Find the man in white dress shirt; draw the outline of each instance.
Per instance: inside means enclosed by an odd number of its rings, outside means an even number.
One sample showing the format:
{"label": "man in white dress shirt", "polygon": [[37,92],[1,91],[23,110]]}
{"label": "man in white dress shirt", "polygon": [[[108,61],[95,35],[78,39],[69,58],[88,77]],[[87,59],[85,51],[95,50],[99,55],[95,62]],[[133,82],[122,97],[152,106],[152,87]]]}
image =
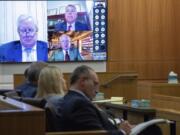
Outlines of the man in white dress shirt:
{"label": "man in white dress shirt", "polygon": [[18,19],[18,24],[17,29],[20,39],[21,40],[14,41],[4,44],[0,46],[0,62],[26,62],[43,61],[47,61],[48,50],[47,47],[47,43],[43,41],[38,41],[37,38],[38,28],[33,19],[32,16],[26,15],[20,15]]}
{"label": "man in white dress shirt", "polygon": [[72,47],[71,44],[71,39],[68,35],[64,34],[59,37],[59,42],[60,48],[52,52],[52,53],[49,58],[50,61],[79,61],[83,60],[81,56],[77,47]]}
{"label": "man in white dress shirt", "polygon": [[57,23],[55,26],[55,31],[89,31],[90,29],[90,27],[86,24],[77,20],[78,14],[77,15],[77,10],[75,6],[76,5],[67,5],[65,9],[65,21],[63,22]]}

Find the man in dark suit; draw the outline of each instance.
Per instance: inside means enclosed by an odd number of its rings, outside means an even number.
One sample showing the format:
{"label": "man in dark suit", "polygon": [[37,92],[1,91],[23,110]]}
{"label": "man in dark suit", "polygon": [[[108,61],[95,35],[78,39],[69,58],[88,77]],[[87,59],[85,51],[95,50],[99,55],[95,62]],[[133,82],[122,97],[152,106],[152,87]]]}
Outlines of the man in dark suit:
{"label": "man in dark suit", "polygon": [[37,26],[34,21],[32,17],[27,15],[21,15],[18,19],[18,28],[17,28],[20,39],[20,40],[7,43],[0,46],[0,62],[24,62],[43,61],[47,61],[47,57],[48,52],[47,43],[42,41],[38,41],[37,38],[37,34],[38,30]]}
{"label": "man in dark suit", "polygon": [[120,126],[119,129],[109,121],[107,117],[101,113],[97,107],[91,102],[92,100],[95,96],[99,88],[99,81],[97,76],[95,72],[92,68],[82,65],[84,66],[77,67],[72,74],[70,82],[70,89],[66,95],[65,94],[64,99],[60,106],[61,106],[61,110],[59,110],[59,112],[62,116],[60,120],[59,124],[62,123],[61,126],[61,130],[64,131],[72,131],[93,130],[106,130],[110,132],[111,134],[116,135],[116,134],[123,135],[123,132],[129,133],[131,129],[131,125],[126,121],[121,124],[121,128]]}
{"label": "man in dark suit", "polygon": [[[99,80],[94,70],[87,66],[83,65],[76,68],[71,75],[70,84],[70,89],[66,95],[65,95],[63,100],[57,105],[58,111],[58,116],[60,117],[58,125],[58,129],[62,130],[63,131],[72,131],[93,130],[106,130],[112,135],[128,135],[133,127],[132,125],[131,125],[126,121],[121,122],[120,125],[116,125],[116,126],[109,120],[106,114],[92,103],[92,100],[95,96],[98,91],[99,87]],[[162,135],[162,133],[159,127],[155,125],[151,125],[153,126],[150,126],[139,134],[137,135]]]}
{"label": "man in dark suit", "polygon": [[77,21],[77,11],[75,6],[73,5],[68,5],[65,10],[65,22],[60,22],[55,25],[55,31],[86,31],[90,30],[90,29],[87,24],[85,24],[81,22]]}
{"label": "man in dark suit", "polygon": [[60,36],[59,41],[60,49],[55,50],[51,53],[53,54],[50,54],[49,59],[49,61],[79,61],[83,60],[79,52],[78,48],[74,47],[71,47],[71,40],[69,36],[65,34],[64,34]]}

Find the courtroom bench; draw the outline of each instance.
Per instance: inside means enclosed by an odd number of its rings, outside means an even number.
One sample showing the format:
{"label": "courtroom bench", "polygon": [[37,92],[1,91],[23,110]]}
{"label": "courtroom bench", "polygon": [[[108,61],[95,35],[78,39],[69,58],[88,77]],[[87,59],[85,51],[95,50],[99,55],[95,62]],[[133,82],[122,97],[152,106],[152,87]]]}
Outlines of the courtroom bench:
{"label": "courtroom bench", "polygon": [[146,98],[151,100],[151,106],[156,109],[156,117],[159,118],[163,118],[171,120],[175,122],[175,124],[171,126],[172,132],[167,126],[162,126],[163,131],[163,135],[175,134],[180,135],[180,83],[175,84],[171,84],[164,80],[165,81],[147,81],[139,82],[138,84],[139,98]]}
{"label": "courtroom bench", "polygon": [[0,125],[1,129],[0,134],[5,135],[44,135],[45,131],[45,114],[44,110],[41,109],[12,99],[8,98],[9,97],[0,96]]}

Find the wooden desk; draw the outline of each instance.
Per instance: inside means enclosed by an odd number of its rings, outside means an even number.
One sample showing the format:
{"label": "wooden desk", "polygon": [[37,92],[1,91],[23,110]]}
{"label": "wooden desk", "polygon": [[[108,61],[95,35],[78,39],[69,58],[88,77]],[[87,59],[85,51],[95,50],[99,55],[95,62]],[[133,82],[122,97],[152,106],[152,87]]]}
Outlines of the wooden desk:
{"label": "wooden desk", "polygon": [[[137,108],[129,106],[131,105],[124,104],[122,105],[109,103],[106,103],[102,105],[107,109],[111,109],[117,112],[118,111],[122,112],[123,117],[124,119],[132,122],[132,123],[143,122],[141,121],[135,121],[137,120],[136,118],[133,122],[133,116],[135,117],[139,117],[143,118],[143,121],[147,121],[155,117],[156,115],[156,110],[152,108],[145,108],[139,107]],[[130,115],[132,116],[129,116]]]}
{"label": "wooden desk", "polygon": [[5,98],[2,96],[0,96],[0,128],[1,126],[0,134],[5,135],[44,135],[45,133],[45,113],[42,109],[31,106],[32,105],[25,104],[9,98]]}
{"label": "wooden desk", "polygon": [[[141,122],[143,122],[139,120],[143,117],[143,120],[146,121],[147,121],[156,117],[158,118],[162,118],[172,120],[176,122],[169,125],[165,124],[159,125],[161,127],[163,134],[164,135],[176,135],[176,128],[177,130],[177,135],[179,135],[180,132],[179,131],[180,126],[179,125],[179,121],[180,117],[176,115],[180,115],[180,113],[178,112],[175,114],[169,112],[169,110],[158,109],[158,110],[151,108],[147,108],[137,107],[139,108],[132,107],[129,105],[122,105],[107,103],[106,103],[102,105],[104,106],[108,109],[112,109],[118,111],[122,111],[123,117],[124,119],[129,121],[132,124],[136,124]],[[132,117],[129,117],[130,116]]]}

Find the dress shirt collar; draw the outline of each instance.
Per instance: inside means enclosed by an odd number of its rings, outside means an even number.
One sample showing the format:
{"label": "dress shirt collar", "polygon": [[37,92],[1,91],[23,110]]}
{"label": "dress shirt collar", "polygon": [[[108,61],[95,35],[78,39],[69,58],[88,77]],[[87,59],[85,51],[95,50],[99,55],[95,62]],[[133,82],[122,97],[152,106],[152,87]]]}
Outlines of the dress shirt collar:
{"label": "dress shirt collar", "polygon": [[75,89],[71,88],[70,91],[72,91],[78,93],[84,97],[89,101],[91,102],[91,101],[82,91]]}
{"label": "dress shirt collar", "polygon": [[66,53],[66,51],[67,51],[69,55],[69,50],[65,50],[63,50],[64,56]]}
{"label": "dress shirt collar", "polygon": [[[37,45],[35,44],[32,48],[33,52],[35,50],[37,50]],[[25,48],[22,44],[22,50],[25,51],[26,47]]]}

